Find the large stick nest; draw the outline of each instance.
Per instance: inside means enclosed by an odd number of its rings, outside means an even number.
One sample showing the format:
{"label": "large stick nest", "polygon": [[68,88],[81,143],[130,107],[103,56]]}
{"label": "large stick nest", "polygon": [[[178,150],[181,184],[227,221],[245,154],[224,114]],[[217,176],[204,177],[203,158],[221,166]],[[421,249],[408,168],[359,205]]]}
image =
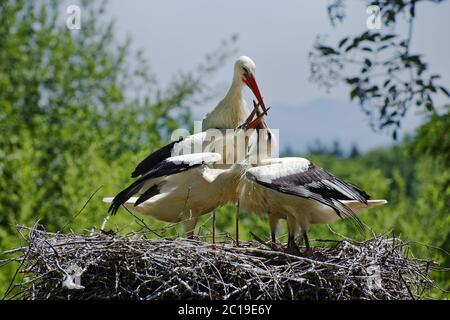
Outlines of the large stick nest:
{"label": "large stick nest", "polygon": [[146,233],[132,233],[124,236],[94,232],[86,235],[72,234],[55,234],[33,228],[20,227],[26,231],[27,246],[3,253],[16,256],[4,259],[0,265],[14,261],[21,263],[17,272],[25,275],[8,289],[7,298],[36,299],[279,299],[413,299],[422,297],[423,291],[433,285],[429,275],[430,262],[407,257],[408,245],[396,238],[377,237],[361,242],[348,240],[336,241],[332,247],[322,248],[316,247],[311,256],[295,256],[271,249],[258,242],[243,242],[238,248],[231,243],[214,244],[184,239],[148,239]]}

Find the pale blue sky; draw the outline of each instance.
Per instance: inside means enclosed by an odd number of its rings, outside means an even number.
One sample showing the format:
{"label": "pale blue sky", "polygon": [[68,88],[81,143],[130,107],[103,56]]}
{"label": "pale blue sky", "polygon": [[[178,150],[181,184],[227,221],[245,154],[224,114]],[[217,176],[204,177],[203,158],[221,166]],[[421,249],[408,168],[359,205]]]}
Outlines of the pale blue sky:
{"label": "pale blue sky", "polygon": [[[328,142],[335,138],[340,138],[345,146],[355,142],[364,150],[391,143],[390,136],[372,132],[365,124],[367,120],[357,106],[348,104],[348,91],[343,87],[337,88],[328,94],[309,81],[309,66],[307,56],[317,34],[328,34],[331,44],[345,35],[359,33],[366,28],[367,15],[362,1],[346,0],[348,17],[343,24],[334,29],[330,24],[326,12],[327,1],[283,1],[253,0],[241,1],[181,0],[148,1],[142,0],[110,0],[106,11],[109,16],[116,18],[119,36],[131,35],[135,47],[143,48],[153,70],[160,81],[165,82],[178,70],[189,70],[202,61],[204,55],[217,47],[221,40],[236,32],[239,36],[237,56],[243,54],[250,56],[257,63],[257,79],[267,104],[272,106],[269,125],[283,126],[283,117],[298,117],[298,125],[289,130],[289,137],[285,136],[282,128],[280,132],[281,145],[291,144],[294,149],[302,150],[316,138]],[[441,74],[446,85],[450,88],[450,69],[448,61],[450,54],[450,0],[442,4],[420,4],[417,9],[418,15],[414,31],[413,50],[425,54],[432,70]],[[316,119],[300,119],[302,108],[314,108],[323,103],[330,110],[324,117],[334,117],[326,120],[327,129],[322,131]],[[221,85],[223,95],[231,79],[233,61],[230,60],[217,74],[214,81]],[[419,122],[418,117],[411,114],[405,122],[403,132],[412,130]],[[214,106],[220,95],[208,105],[195,107],[194,114],[198,117]],[[358,123],[350,129],[349,123]]]}

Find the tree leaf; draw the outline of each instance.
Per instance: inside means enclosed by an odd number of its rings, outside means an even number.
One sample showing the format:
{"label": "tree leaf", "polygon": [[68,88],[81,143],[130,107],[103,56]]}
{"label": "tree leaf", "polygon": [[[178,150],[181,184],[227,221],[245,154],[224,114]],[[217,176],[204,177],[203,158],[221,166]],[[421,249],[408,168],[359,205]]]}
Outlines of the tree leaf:
{"label": "tree leaf", "polygon": [[322,52],[323,55],[335,55],[339,54],[336,50],[330,47],[326,46],[319,46],[317,49]]}
{"label": "tree leaf", "polygon": [[386,41],[392,39],[396,37],[397,36],[393,34],[389,34],[387,35],[386,35],[380,38],[380,41]]}
{"label": "tree leaf", "polygon": [[342,39],[338,44],[338,48],[340,48],[348,41],[349,37],[346,37]]}

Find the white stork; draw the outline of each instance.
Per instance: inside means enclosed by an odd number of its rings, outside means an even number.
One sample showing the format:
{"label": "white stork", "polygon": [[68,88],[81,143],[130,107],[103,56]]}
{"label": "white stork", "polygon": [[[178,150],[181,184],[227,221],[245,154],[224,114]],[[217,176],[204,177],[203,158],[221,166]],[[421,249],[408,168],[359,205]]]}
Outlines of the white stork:
{"label": "white stork", "polygon": [[257,84],[255,77],[256,65],[248,56],[241,56],[236,61],[234,65],[234,71],[232,83],[226,95],[218,104],[214,109],[205,116],[202,122],[202,129],[203,131],[214,128],[217,129],[224,129],[235,128],[243,123],[249,114],[247,106],[242,92],[245,85],[249,87],[255,96],[259,104],[265,113],[267,112],[265,105]]}
{"label": "white stork", "polygon": [[[148,215],[165,222],[183,222],[186,236],[192,237],[199,216],[210,212],[236,198],[235,192],[238,181],[233,181],[233,171],[229,169],[215,169],[213,165],[221,160],[222,155],[218,153],[198,153],[171,157],[162,161],[153,169],[137,180],[114,198],[103,198],[104,202],[112,203],[110,210],[113,215],[122,204],[133,212]],[[139,191],[142,193],[139,197],[130,197]]]}
{"label": "white stork", "polygon": [[[247,141],[246,136],[250,135],[260,124],[264,114],[260,114],[255,120],[247,119],[246,123],[234,131],[222,130],[223,138],[213,140],[215,146],[223,140],[227,143],[233,143],[233,148],[228,147],[225,153],[213,153],[209,152],[185,154],[166,158],[156,163],[145,173],[128,187],[112,198],[104,198],[103,201],[111,204],[109,211],[113,216],[122,205],[134,212],[152,216],[157,219],[168,222],[183,222],[186,235],[192,237],[199,216],[210,212],[218,207],[237,199],[235,191],[238,184],[239,176],[236,166],[230,165],[223,166],[225,156],[229,150],[234,149],[235,137],[242,133],[243,152],[242,159],[247,155]],[[131,197],[138,193],[140,197]]]}
{"label": "white stork", "polygon": [[[163,160],[173,156],[193,153],[206,152],[218,152],[223,154],[226,150],[219,150],[218,146],[211,137],[215,135],[215,131],[208,132],[207,130],[216,129],[220,130],[225,129],[234,129],[244,123],[251,126],[250,123],[254,116],[256,108],[249,114],[247,106],[242,92],[245,85],[251,89],[263,111],[266,114],[268,110],[265,106],[264,102],[255,79],[255,73],[256,67],[254,62],[247,56],[241,56],[236,61],[234,65],[234,73],[232,83],[226,95],[211,112],[206,115],[202,122],[202,132],[174,141],[152,153],[139,163],[130,177],[136,178],[146,173]],[[259,122],[256,122],[256,128],[259,128]],[[229,150],[229,152],[234,152],[234,150]]]}
{"label": "white stork", "polygon": [[294,239],[300,231],[308,252],[310,252],[310,246],[307,234],[311,224],[328,224],[340,218],[349,218],[359,226],[362,225],[356,214],[363,209],[386,204],[387,200],[371,200],[369,195],[357,187],[340,179],[304,158],[286,158],[266,159],[257,166],[247,168],[238,188],[241,207],[250,213],[263,214],[268,211],[273,243],[275,240],[275,231],[279,219],[286,219],[288,226],[288,250],[292,253],[300,253]]}

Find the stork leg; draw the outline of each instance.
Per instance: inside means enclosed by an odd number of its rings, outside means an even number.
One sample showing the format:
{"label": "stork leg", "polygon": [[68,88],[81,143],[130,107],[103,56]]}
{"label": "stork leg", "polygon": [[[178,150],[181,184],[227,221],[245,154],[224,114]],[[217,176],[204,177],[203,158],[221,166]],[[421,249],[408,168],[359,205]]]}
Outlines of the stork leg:
{"label": "stork leg", "polygon": [[295,238],[296,233],[298,229],[298,227],[295,218],[289,215],[287,216],[288,236],[288,253],[295,255],[299,255],[300,251],[296,243]]}
{"label": "stork leg", "polygon": [[236,205],[236,218],[235,225],[236,231],[235,235],[236,239],[236,246],[239,247],[239,208],[240,204],[239,200],[237,200]]}
{"label": "stork leg", "polygon": [[212,243],[215,244],[216,240],[216,213],[214,209],[212,212]]}
{"label": "stork leg", "polygon": [[312,254],[312,249],[310,245],[309,238],[308,239],[307,231],[305,230],[302,231],[302,236],[305,242],[306,249],[305,250],[304,254],[308,255]]}
{"label": "stork leg", "polygon": [[195,225],[196,227],[197,221],[197,217],[195,217],[191,216],[184,220],[184,222],[183,222],[185,234],[188,239],[193,239],[194,237]]}
{"label": "stork leg", "polygon": [[300,253],[300,251],[295,241],[295,234],[288,234],[288,253],[295,255],[299,255]]}
{"label": "stork leg", "polygon": [[278,221],[278,220],[273,214],[269,213],[269,224],[271,232],[271,240],[273,244],[276,244],[276,232]]}

